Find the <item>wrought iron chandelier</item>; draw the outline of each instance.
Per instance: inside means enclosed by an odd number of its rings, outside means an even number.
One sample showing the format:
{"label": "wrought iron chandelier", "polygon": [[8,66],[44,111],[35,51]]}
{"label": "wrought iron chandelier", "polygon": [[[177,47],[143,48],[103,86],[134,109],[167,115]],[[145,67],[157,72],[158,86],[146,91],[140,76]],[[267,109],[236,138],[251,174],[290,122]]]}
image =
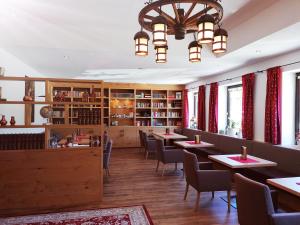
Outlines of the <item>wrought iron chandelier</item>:
{"label": "wrought iron chandelier", "polygon": [[[156,0],[158,1],[149,0],[139,14],[139,22],[142,30],[135,34],[134,38],[135,42],[135,54],[138,56],[148,56],[148,46],[150,38],[148,34],[144,30],[148,31],[152,33],[152,42],[156,51],[156,63],[163,63],[167,62],[167,54],[168,46],[167,35],[174,35],[176,40],[180,40],[184,39],[186,34],[194,34],[195,40],[190,43],[188,47],[189,53],[189,62],[201,62],[201,52],[203,44],[212,44],[212,49],[213,53],[218,54],[226,52],[227,46],[228,35],[227,31],[221,28],[221,21],[223,17],[223,8],[219,2],[221,0]],[[166,9],[171,7],[175,13],[170,14]],[[181,7],[182,4],[189,7]],[[200,8],[197,12],[193,11]]]}

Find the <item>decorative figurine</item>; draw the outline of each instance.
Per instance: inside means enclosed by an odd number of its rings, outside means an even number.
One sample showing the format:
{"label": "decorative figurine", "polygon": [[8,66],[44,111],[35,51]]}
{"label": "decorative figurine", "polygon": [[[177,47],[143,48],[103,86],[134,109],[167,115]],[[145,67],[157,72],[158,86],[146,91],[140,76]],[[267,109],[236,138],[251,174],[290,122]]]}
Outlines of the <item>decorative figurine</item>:
{"label": "decorative figurine", "polygon": [[241,155],[241,159],[243,160],[247,160],[247,147],[245,146],[241,146],[242,151]]}
{"label": "decorative figurine", "polygon": [[13,126],[16,124],[15,117],[13,116],[11,116],[10,125]]}
{"label": "decorative figurine", "polygon": [[0,125],[2,126],[6,126],[7,124],[7,120],[5,119],[5,115],[2,115],[2,120],[1,118]]}

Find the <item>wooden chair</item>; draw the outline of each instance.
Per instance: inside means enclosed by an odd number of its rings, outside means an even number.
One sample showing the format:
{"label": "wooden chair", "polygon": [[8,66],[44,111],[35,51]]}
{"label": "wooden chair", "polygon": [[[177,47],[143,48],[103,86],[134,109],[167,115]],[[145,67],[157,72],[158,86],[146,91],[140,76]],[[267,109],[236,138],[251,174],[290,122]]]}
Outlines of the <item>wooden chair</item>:
{"label": "wooden chair", "polygon": [[158,139],[156,140],[157,158],[157,163],[156,172],[157,172],[159,167],[159,163],[161,162],[163,163],[163,167],[162,176],[164,175],[165,169],[165,165],[169,163],[175,163],[175,170],[177,170],[177,163],[183,163],[183,150],[181,149],[176,149],[168,148],[166,149],[164,145],[164,141],[160,139]]}
{"label": "wooden chair", "polygon": [[208,162],[199,162],[196,155],[185,150],[184,151],[184,168],[186,180],[186,188],[184,198],[186,200],[189,188],[191,186],[196,189],[197,193],[197,198],[195,206],[195,211],[197,211],[199,206],[200,194],[202,192],[212,192],[212,197],[214,197],[214,191],[227,191],[228,207],[228,211],[230,211],[231,178],[231,174],[230,171],[217,170],[213,170],[212,163]]}
{"label": "wooden chair", "polygon": [[240,225],[300,225],[300,213],[276,213],[274,209],[271,192],[268,186],[264,184],[254,181],[243,176],[239,174],[235,174],[235,181],[237,197],[237,204],[238,218]]}
{"label": "wooden chair", "polygon": [[109,166],[111,153],[112,149],[112,145],[113,143],[111,139],[110,139],[107,141],[106,148],[103,153],[103,168],[105,169],[107,177],[108,176],[110,176]]}

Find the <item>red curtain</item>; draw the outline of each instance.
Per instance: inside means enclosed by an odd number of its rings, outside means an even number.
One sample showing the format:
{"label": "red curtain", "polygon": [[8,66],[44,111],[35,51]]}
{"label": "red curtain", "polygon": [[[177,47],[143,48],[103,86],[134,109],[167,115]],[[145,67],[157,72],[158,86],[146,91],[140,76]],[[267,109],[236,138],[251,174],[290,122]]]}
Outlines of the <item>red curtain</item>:
{"label": "red curtain", "polygon": [[206,95],[205,90],[206,92],[206,86],[204,85],[200,86],[199,85],[198,98],[198,129],[204,131],[206,130],[206,118],[205,101]]}
{"label": "red curtain", "polygon": [[189,115],[188,100],[188,91],[186,88],[183,92],[183,102],[184,100],[183,104],[184,102],[183,111],[183,121],[184,119],[183,124],[184,128],[188,128],[189,126]]}
{"label": "red curtain", "polygon": [[212,83],[210,86],[210,90],[209,107],[209,127],[208,131],[214,133],[218,133],[218,83]]}
{"label": "red curtain", "polygon": [[255,75],[256,74],[252,73],[247,75],[242,76],[243,97],[242,100],[242,130],[243,138],[250,140],[253,140],[254,132],[254,93],[255,79]]}
{"label": "red curtain", "polygon": [[280,67],[276,67],[267,70],[267,92],[266,96],[265,115],[265,141],[276,145],[281,143],[281,108],[282,86],[282,71]]}

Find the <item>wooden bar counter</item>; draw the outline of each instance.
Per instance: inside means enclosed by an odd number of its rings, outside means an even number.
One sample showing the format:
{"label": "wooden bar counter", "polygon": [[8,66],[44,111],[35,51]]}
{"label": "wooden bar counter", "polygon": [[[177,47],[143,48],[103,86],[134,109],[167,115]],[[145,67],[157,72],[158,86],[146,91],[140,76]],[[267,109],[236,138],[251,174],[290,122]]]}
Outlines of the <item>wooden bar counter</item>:
{"label": "wooden bar counter", "polygon": [[39,213],[44,211],[85,205],[93,203],[98,203],[102,200],[103,188],[102,170],[103,156],[101,148],[72,148],[41,150],[12,150],[8,151],[4,150],[0,151],[0,216],[6,216],[10,215]]}

